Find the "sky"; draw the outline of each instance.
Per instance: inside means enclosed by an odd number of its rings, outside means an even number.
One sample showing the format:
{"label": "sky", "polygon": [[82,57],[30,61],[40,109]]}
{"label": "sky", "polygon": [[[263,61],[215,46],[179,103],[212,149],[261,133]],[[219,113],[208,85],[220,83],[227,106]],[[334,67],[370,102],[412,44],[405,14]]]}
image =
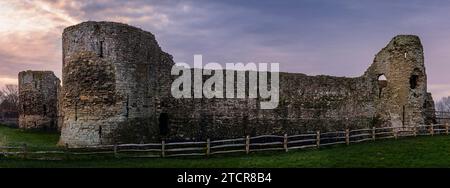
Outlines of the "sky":
{"label": "sky", "polygon": [[193,64],[193,54],[203,54],[203,62],[234,63],[280,63],[280,70],[284,72],[296,72],[311,75],[326,75],[356,77],[362,75],[372,62],[375,55],[382,48],[397,34],[414,34],[421,38],[424,48],[426,69],[428,76],[428,89],[436,100],[450,95],[450,1],[386,0],[285,0],[281,1],[249,0],[241,1],[235,0],[219,1],[207,0],[159,1],[149,0],[133,1],[111,0],[83,1],[61,0],[0,0],[0,87],[6,84],[17,84],[17,73],[24,70],[52,70],[61,79],[62,50],[61,43],[61,35],[64,28],[85,21],[110,21],[121,22],[139,27],[154,34],[163,50],[173,55],[175,62],[184,62]]}

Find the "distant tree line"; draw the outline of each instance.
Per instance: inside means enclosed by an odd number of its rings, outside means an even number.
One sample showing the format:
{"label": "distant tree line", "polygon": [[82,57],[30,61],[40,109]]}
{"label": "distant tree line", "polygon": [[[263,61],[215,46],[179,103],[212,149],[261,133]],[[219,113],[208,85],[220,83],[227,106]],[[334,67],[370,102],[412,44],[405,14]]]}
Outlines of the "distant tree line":
{"label": "distant tree line", "polygon": [[440,100],[436,102],[436,111],[449,112],[450,112],[450,96],[446,97],[444,97]]}
{"label": "distant tree line", "polygon": [[6,107],[11,108],[7,110],[16,111],[19,109],[19,97],[18,86],[16,85],[7,85],[2,89],[0,89],[0,104],[2,107]]}

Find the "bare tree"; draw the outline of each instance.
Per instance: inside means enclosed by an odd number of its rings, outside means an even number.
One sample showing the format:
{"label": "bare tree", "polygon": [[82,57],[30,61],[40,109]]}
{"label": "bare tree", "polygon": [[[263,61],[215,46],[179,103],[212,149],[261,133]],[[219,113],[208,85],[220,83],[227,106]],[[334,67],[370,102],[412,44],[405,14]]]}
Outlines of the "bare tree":
{"label": "bare tree", "polygon": [[6,85],[1,91],[0,89],[0,93],[2,100],[0,101],[6,101],[10,104],[17,110],[19,106],[19,97],[18,86],[16,85]]}
{"label": "bare tree", "polygon": [[5,97],[3,92],[0,90],[0,104],[4,101]]}
{"label": "bare tree", "polygon": [[444,97],[439,101],[436,103],[436,110],[438,111],[445,112],[443,111],[447,112],[450,112],[450,96],[448,97]]}

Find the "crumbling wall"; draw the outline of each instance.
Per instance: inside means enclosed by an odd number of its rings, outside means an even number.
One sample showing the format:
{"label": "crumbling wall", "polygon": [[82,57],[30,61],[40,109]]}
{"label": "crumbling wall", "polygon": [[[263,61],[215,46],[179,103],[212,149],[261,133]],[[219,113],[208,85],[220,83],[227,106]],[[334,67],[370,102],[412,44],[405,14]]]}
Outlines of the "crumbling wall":
{"label": "crumbling wall", "polygon": [[[175,99],[170,92],[172,81],[178,77],[169,75],[173,64],[172,56],[162,51],[151,33],[124,24],[105,22],[86,22],[65,29],[63,36],[63,85],[60,105],[64,116],[61,139],[61,144],[78,145],[92,145],[116,142],[149,142],[163,140],[203,140],[207,138],[215,139],[239,137],[246,135],[279,134],[296,134],[319,130],[326,131],[379,126],[406,126],[426,123],[424,111],[433,108],[426,105],[430,102],[426,89],[426,78],[422,46],[417,36],[401,35],[393,38],[391,42],[377,54],[372,64],[362,76],[354,78],[325,76],[309,76],[297,73],[280,73],[280,103],[276,109],[264,110],[259,107],[262,98],[250,99],[206,99]],[[382,74],[388,80],[379,80]],[[203,75],[203,82],[209,77]]]}
{"label": "crumbling wall", "polygon": [[[281,134],[296,134],[320,130],[324,131],[341,130],[347,128],[358,128],[375,126],[375,110],[373,94],[364,77],[353,78],[324,76],[308,76],[304,74],[286,73],[280,73],[280,101],[277,108],[272,110],[264,110],[260,108],[261,98],[249,99],[250,98],[240,99],[235,98],[229,99],[208,98],[192,99],[176,99],[170,96],[164,97],[162,101],[162,113],[167,114],[169,121],[167,134],[160,133],[154,137],[159,139],[180,140],[203,140],[207,138],[218,139],[240,137],[246,135]],[[224,81],[227,76],[224,72]],[[248,91],[248,83],[245,90]],[[204,80],[209,78],[204,76]]]}
{"label": "crumbling wall", "polygon": [[[159,139],[163,138],[173,140],[203,140],[207,138],[219,139],[249,135],[278,134],[297,134],[306,132],[342,130],[346,128],[350,129],[389,126],[404,127],[432,122],[425,112],[435,108],[429,105],[431,97],[426,91],[426,77],[422,46],[418,37],[409,35],[401,35],[393,38],[388,45],[377,54],[372,64],[362,76],[353,78],[326,76],[311,76],[295,73],[280,73],[280,102],[278,108],[271,110],[263,110],[259,108],[260,99],[174,99],[169,96],[163,99],[162,111],[167,114],[169,121],[167,126],[169,130],[166,134],[160,133]],[[382,75],[388,80],[379,80]],[[224,73],[224,82],[227,77]],[[204,77],[204,81],[209,77]]]}
{"label": "crumbling wall", "polygon": [[378,91],[378,95],[374,96],[377,107],[377,112],[384,121],[388,122],[392,126],[398,127],[415,125],[424,123],[424,119],[423,112],[425,111],[424,107],[427,97],[427,80],[424,62],[423,49],[420,40],[417,36],[407,35],[400,35],[393,38],[390,43],[375,56],[374,62],[363,75],[370,80],[375,81],[383,74],[386,78],[387,85],[383,86],[379,85],[374,85],[374,92]]}
{"label": "crumbling wall", "polygon": [[19,128],[26,129],[56,130],[58,125],[58,111],[57,106],[58,96],[58,92],[60,85],[60,80],[50,71],[24,71],[19,73]]}

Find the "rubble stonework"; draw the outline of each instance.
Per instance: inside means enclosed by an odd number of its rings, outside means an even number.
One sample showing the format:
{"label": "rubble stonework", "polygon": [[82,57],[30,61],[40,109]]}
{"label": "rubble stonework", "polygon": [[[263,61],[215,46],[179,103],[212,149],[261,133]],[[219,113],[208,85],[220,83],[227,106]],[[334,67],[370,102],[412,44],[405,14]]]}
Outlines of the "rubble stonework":
{"label": "rubble stonework", "polygon": [[[351,128],[390,126],[401,127],[426,123],[427,117],[426,110],[433,110],[431,94],[427,93],[427,85],[422,45],[418,37],[410,35],[400,35],[393,38],[390,43],[376,55],[373,63],[362,76],[354,78],[326,76],[310,76],[298,73],[280,73],[280,103],[276,109],[264,110],[259,108],[261,98],[251,99],[176,99],[171,96],[170,89],[172,81],[178,77],[169,75],[174,63],[171,56],[161,50],[154,36],[150,33],[125,24],[106,22],[86,22],[65,29],[63,36],[63,85],[61,97],[61,108],[64,118],[60,143],[72,145],[93,145],[117,142],[148,142],[162,139],[171,140],[196,140],[229,138],[247,135],[276,134],[295,134],[318,130],[327,131]],[[388,80],[379,80],[382,75]],[[204,82],[209,76],[204,76]]]}
{"label": "rubble stonework", "polygon": [[63,37],[63,83],[61,105],[64,116],[62,128],[61,142],[78,145],[87,145],[113,142],[113,135],[119,124],[135,118],[149,118],[156,113],[155,102],[160,87],[157,85],[162,81],[156,78],[160,75],[171,74],[160,70],[161,69],[170,70],[172,65],[165,62],[172,58],[167,54],[162,52],[153,35],[140,29],[123,24],[103,22],[87,22],[64,29]]}
{"label": "rubble stonework", "polygon": [[57,109],[58,94],[60,86],[60,80],[50,71],[24,71],[19,73],[19,128],[26,129],[57,130],[58,124],[58,107]]}

